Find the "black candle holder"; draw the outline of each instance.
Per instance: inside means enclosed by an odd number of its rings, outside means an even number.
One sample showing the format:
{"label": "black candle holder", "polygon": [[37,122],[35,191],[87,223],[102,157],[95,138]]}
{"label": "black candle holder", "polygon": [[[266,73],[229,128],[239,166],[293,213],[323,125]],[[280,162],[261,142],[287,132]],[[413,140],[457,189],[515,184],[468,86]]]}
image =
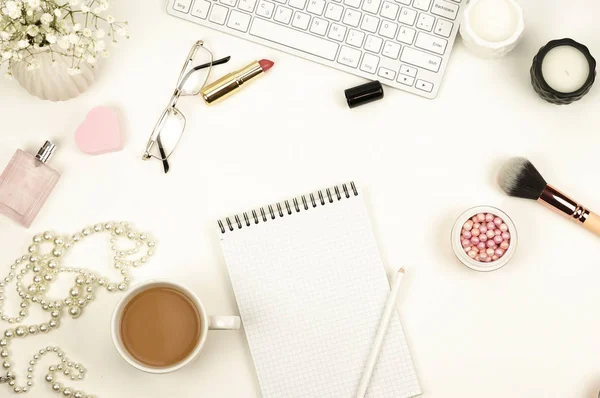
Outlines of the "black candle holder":
{"label": "black candle holder", "polygon": [[[589,92],[595,80],[596,72],[596,61],[586,46],[569,38],[553,40],[542,47],[533,59],[533,63],[530,70],[531,80],[534,89],[542,99],[557,105],[566,105],[579,100]],[[588,61],[590,74],[582,87],[574,92],[566,93],[557,91],[548,85],[543,76],[542,71],[542,64],[545,57],[549,51],[560,46],[570,46],[575,48],[582,52]]]}

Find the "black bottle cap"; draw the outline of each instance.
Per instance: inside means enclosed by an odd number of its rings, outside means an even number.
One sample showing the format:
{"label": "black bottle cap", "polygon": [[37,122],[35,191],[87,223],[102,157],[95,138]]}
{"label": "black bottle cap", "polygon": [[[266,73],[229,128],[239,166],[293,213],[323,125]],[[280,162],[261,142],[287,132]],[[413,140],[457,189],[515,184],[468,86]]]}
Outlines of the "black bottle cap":
{"label": "black bottle cap", "polygon": [[362,85],[351,88],[345,90],[345,96],[349,107],[352,108],[372,102],[383,98],[384,94],[382,86],[379,81],[373,81]]}
{"label": "black bottle cap", "polygon": [[[563,105],[570,104],[575,101],[579,100],[589,92],[595,80],[596,72],[596,61],[586,46],[569,38],[557,40],[552,40],[542,47],[533,59],[532,66],[530,70],[531,80],[534,89],[542,99],[557,105]],[[589,75],[587,80],[581,88],[574,92],[570,93],[565,93],[559,92],[550,87],[544,79],[542,72],[542,65],[545,57],[549,51],[560,46],[570,46],[575,48],[582,52],[588,61],[589,67]]]}

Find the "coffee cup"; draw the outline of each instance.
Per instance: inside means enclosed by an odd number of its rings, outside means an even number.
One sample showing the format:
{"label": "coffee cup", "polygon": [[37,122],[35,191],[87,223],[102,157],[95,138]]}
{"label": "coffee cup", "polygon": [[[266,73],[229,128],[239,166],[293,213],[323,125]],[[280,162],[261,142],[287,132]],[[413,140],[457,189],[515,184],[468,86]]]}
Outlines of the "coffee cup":
{"label": "coffee cup", "polygon": [[199,298],[191,290],[180,284],[165,280],[152,280],[135,285],[118,303],[112,315],[111,330],[114,346],[125,361],[137,369],[150,373],[159,374],[172,372],[183,367],[198,357],[205,345],[209,330],[236,330],[240,328],[241,321],[239,316],[209,316]]}

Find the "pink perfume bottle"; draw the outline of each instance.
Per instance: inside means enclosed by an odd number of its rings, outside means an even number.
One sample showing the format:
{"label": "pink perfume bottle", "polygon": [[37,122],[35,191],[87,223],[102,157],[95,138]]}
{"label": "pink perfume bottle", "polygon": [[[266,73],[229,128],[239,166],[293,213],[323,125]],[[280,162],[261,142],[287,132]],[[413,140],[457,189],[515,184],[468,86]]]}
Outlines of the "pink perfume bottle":
{"label": "pink perfume bottle", "polygon": [[47,140],[35,156],[18,149],[0,178],[0,213],[5,215],[27,228],[29,227],[45,202],[60,177],[58,172],[46,165],[56,146]]}

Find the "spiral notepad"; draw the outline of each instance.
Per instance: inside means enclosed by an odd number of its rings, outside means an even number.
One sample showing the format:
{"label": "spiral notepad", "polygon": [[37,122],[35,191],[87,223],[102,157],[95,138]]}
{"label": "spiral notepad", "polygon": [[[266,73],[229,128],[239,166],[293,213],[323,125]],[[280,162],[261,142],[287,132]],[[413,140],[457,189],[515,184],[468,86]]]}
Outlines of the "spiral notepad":
{"label": "spiral notepad", "polygon": [[[350,183],[319,191],[223,219],[218,222],[224,254],[263,395],[268,398],[308,397],[313,398],[335,398],[354,397],[381,318],[390,288],[362,198],[354,184]],[[422,393],[398,315],[394,314],[367,393],[367,397],[406,398]]]}

